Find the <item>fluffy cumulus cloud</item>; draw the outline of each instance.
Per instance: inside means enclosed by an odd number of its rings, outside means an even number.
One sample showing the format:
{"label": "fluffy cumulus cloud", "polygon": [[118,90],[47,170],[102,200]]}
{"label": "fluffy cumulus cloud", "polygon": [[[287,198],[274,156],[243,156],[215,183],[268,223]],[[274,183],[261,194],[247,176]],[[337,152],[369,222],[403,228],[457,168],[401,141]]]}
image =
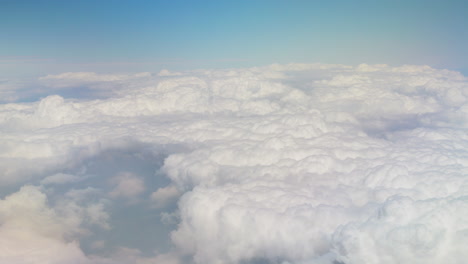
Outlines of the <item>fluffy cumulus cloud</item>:
{"label": "fluffy cumulus cloud", "polygon": [[[468,125],[468,79],[459,73],[422,66],[415,66],[290,64],[243,69],[148,73],[125,75],[102,75],[94,73],[66,73],[41,77],[38,85],[51,87],[50,93],[35,101],[26,103],[7,103],[0,105],[0,174],[2,197],[0,204],[0,259],[9,263],[137,263],[247,264],[251,263],[328,264],[464,263],[468,257]],[[54,93],[62,88],[82,86],[94,90],[107,91],[102,98],[83,98],[77,94],[66,97]]]}
{"label": "fluffy cumulus cloud", "polygon": [[122,197],[131,198],[137,196],[144,191],[145,187],[144,186],[144,182],[137,176],[130,173],[126,173],[124,172],[110,179],[110,184],[115,186],[113,190],[108,194],[112,197]]}
{"label": "fluffy cumulus cloud", "polygon": [[81,250],[77,241],[72,239],[76,234],[82,232],[81,227],[89,214],[85,208],[77,206],[74,202],[66,201],[61,205],[51,208],[47,203],[47,197],[38,187],[30,186],[24,186],[17,192],[8,196],[4,199],[0,201],[0,260],[5,263],[87,263],[87,259]]}

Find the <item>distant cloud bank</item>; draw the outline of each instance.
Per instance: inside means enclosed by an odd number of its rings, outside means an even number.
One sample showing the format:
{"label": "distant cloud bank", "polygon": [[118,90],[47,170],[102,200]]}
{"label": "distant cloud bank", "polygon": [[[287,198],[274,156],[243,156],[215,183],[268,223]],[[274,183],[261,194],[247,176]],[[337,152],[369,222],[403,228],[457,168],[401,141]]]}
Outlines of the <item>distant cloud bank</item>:
{"label": "distant cloud bank", "polygon": [[[468,79],[460,73],[421,66],[358,65],[287,64],[253,68],[128,74],[66,73],[39,78],[32,89],[10,84],[8,80],[0,81],[0,94],[7,96],[0,108],[0,263],[65,263],[110,264],[125,263],[194,264],[305,263],[329,264],[464,263],[468,257],[468,88]],[[19,102],[30,95],[42,95],[31,102]],[[71,88],[66,96],[60,92]],[[86,98],[79,92],[86,89]]]}

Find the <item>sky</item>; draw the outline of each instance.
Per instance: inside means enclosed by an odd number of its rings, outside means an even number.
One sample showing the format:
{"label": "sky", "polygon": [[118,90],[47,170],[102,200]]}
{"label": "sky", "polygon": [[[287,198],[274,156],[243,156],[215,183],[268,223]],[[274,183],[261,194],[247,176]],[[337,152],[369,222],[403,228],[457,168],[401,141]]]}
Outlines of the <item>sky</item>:
{"label": "sky", "polygon": [[462,0],[358,1],[339,0],[327,1],[282,1],[278,0],[232,1],[121,1],[117,1],[2,0],[0,4],[0,67],[2,77],[17,76],[30,76],[67,71],[129,72],[146,71],[155,71],[165,68],[176,70],[203,68],[229,68],[265,65],[276,63],[339,63],[356,65],[362,63],[384,63],[394,65],[412,64],[466,71],[468,67],[466,47],[468,43],[467,22],[468,3]]}

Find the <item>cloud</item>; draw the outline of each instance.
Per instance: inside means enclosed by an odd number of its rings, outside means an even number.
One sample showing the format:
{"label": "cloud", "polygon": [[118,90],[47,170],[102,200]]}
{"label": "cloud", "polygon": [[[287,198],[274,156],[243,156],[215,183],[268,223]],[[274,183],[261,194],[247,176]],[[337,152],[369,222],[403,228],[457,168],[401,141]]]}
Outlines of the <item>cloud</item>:
{"label": "cloud", "polygon": [[11,263],[88,263],[86,258],[76,241],[67,241],[66,237],[79,231],[79,226],[74,225],[75,221],[68,215],[61,214],[59,209],[51,208],[47,205],[47,196],[36,187],[32,186],[24,186],[17,192],[0,201],[0,261]]}
{"label": "cloud", "polygon": [[180,194],[176,187],[174,186],[167,186],[169,187],[164,187],[160,188],[151,194],[150,198],[156,208],[162,208],[166,206],[173,200],[177,198]]}
{"label": "cloud", "polygon": [[67,72],[62,74],[54,75],[49,75],[39,78],[39,81],[43,82],[48,86],[56,88],[62,88],[72,86],[80,86],[86,84],[94,84],[114,82],[143,78],[150,77],[151,73],[146,72],[138,73],[130,75],[126,74],[99,74],[92,72]]}
{"label": "cloud", "polygon": [[[350,223],[338,229],[334,237],[335,248],[340,260],[344,263],[361,263],[365,261],[369,263],[395,263],[410,260],[414,263],[424,263],[436,261],[440,263],[444,260],[451,263],[460,263],[462,258],[467,256],[463,249],[467,242],[465,233],[468,217],[464,198],[441,198],[425,200],[414,200],[409,197],[395,197],[389,199],[379,207],[378,213],[365,222],[355,223]],[[385,249],[382,253],[381,249]]]}
{"label": "cloud", "polygon": [[61,173],[59,173],[47,177],[41,181],[41,184],[45,185],[52,184],[60,184],[71,183],[76,182],[80,180],[80,177],[73,175]]}
{"label": "cloud", "polygon": [[172,72],[166,69],[161,70],[158,74],[158,76],[175,76],[182,75],[182,73],[176,72]]}
{"label": "cloud", "polygon": [[143,180],[136,175],[128,172],[123,172],[110,179],[110,184],[114,186],[113,190],[108,194],[114,198],[122,197],[127,198],[133,198],[142,193],[145,189]]}
{"label": "cloud", "polygon": [[[421,66],[357,65],[288,64],[245,69],[203,70],[135,75],[103,75],[92,73],[67,73],[41,78],[42,84],[58,87],[79,85],[112,90],[105,98],[70,99],[52,93],[35,102],[0,104],[0,167],[1,187],[6,190],[4,204],[16,202],[20,205],[2,210],[3,231],[13,237],[22,235],[9,228],[20,219],[36,239],[53,239],[70,259],[81,259],[95,263],[116,263],[124,258],[129,263],[324,263],[462,263],[468,257],[465,252],[467,223],[468,167],[468,81],[461,73]],[[129,226],[136,226],[155,239],[144,240],[144,235],[131,234]],[[33,204],[15,197],[19,193],[35,196]],[[42,183],[42,187],[20,187]],[[121,199],[138,202],[122,204]],[[38,222],[29,222],[37,215]]]}

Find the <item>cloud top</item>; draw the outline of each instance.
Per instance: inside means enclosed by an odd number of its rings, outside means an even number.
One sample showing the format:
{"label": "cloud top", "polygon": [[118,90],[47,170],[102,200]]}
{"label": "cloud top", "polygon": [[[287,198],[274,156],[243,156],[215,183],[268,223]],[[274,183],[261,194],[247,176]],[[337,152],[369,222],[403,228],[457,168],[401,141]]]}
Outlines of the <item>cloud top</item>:
{"label": "cloud top", "polygon": [[[243,69],[186,71],[174,73],[166,70],[158,74],[104,75],[93,73],[68,73],[40,78],[40,82],[55,88],[81,85],[111,89],[106,98],[85,100],[51,94],[35,102],[0,104],[0,174],[3,189],[26,185],[1,201],[2,232],[16,239],[1,242],[14,248],[20,244],[13,223],[28,226],[27,232],[37,240],[52,239],[69,258],[97,263],[113,263],[118,259],[128,259],[129,263],[145,263],[157,260],[163,263],[347,263],[462,263],[467,258],[466,249],[468,175],[468,83],[466,77],[456,72],[420,66],[357,65],[289,64]],[[85,235],[90,233],[119,232],[120,219],[128,219],[128,212],[133,212],[136,219],[151,218],[156,211],[162,216],[146,223],[141,227],[159,231],[161,243],[144,245],[158,252],[149,257],[141,249],[128,246],[128,241],[111,241],[110,237]],[[12,263],[21,263],[20,253],[8,259]],[[75,241],[89,241],[88,252]],[[37,215],[40,222],[30,223],[28,215]]]}

